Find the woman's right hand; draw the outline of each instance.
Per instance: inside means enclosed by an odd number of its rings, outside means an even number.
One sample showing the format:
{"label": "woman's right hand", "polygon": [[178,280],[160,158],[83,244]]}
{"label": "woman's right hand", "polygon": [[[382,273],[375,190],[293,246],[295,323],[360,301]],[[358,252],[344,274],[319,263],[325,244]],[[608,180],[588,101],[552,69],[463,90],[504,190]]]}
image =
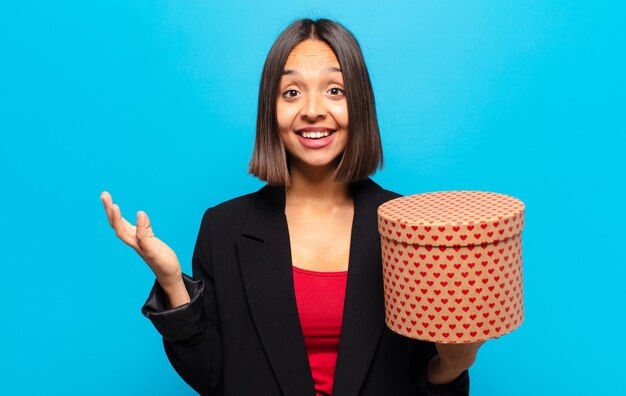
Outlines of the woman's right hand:
{"label": "woman's right hand", "polygon": [[105,191],[100,196],[104,206],[109,223],[116,232],[116,236],[138,253],[153,271],[158,281],[170,299],[170,306],[178,306],[190,301],[183,284],[181,267],[175,252],[159,239],[155,237],[151,227],[150,221],[146,213],[142,211],[137,212],[137,225],[134,226],[122,217],[119,206],[113,203],[111,195]]}

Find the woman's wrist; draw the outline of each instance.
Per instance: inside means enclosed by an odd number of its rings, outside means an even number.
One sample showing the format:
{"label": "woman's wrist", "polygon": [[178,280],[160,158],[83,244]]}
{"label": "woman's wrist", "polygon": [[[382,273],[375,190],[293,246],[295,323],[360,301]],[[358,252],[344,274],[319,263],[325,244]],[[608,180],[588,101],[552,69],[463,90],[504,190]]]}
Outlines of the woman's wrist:
{"label": "woman's wrist", "polygon": [[168,305],[170,309],[175,308],[181,306],[190,302],[190,297],[185,285],[181,274],[178,278],[166,281],[162,281],[157,278],[157,280],[165,293],[168,301]]}
{"label": "woman's wrist", "polygon": [[435,343],[438,354],[431,359],[428,365],[428,381],[433,384],[445,384],[450,382],[457,378],[460,374],[469,369],[475,361],[479,348],[483,345],[485,341],[459,344],[453,344]]}
{"label": "woman's wrist", "polygon": [[467,368],[457,367],[451,366],[443,361],[440,355],[436,355],[428,362],[427,373],[427,379],[429,383],[436,385],[440,385],[449,383],[456,379],[459,375],[463,373]]}

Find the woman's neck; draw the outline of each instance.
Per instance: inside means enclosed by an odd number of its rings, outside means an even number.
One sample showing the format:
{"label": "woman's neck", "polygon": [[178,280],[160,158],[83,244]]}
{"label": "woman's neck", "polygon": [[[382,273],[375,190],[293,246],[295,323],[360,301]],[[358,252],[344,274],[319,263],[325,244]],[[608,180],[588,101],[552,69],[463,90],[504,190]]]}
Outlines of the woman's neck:
{"label": "woman's neck", "polygon": [[290,185],[286,187],[286,196],[288,203],[304,203],[320,205],[331,205],[344,204],[352,200],[349,189],[349,184],[335,181],[335,167],[311,168],[304,170],[296,166],[292,166],[290,173]]}

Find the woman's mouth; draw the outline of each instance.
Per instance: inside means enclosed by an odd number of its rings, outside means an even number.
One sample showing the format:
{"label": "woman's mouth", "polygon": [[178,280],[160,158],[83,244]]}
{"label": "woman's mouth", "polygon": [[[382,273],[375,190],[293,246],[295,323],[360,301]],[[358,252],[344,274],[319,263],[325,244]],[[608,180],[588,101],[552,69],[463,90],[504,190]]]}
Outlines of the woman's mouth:
{"label": "woman's mouth", "polygon": [[324,130],[300,130],[296,131],[297,136],[299,141],[306,147],[312,149],[319,149],[327,146],[334,140],[334,136],[335,130],[326,129]]}
{"label": "woman's mouth", "polygon": [[303,137],[309,139],[319,139],[327,137],[331,135],[334,131],[301,131],[297,133]]}

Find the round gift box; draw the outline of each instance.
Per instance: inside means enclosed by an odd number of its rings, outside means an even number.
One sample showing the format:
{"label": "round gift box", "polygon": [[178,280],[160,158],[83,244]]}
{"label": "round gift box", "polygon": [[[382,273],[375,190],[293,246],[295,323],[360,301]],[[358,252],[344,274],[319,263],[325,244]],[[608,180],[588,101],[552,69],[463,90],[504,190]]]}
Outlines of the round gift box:
{"label": "round gift box", "polygon": [[378,226],[381,236],[386,318],[386,324],[394,332],[411,338],[442,343],[463,343],[480,341],[501,336],[519,327],[523,320],[523,292],[521,232],[524,224],[524,203],[513,197],[497,193],[474,191],[447,191],[406,196],[389,201],[378,207]]}

